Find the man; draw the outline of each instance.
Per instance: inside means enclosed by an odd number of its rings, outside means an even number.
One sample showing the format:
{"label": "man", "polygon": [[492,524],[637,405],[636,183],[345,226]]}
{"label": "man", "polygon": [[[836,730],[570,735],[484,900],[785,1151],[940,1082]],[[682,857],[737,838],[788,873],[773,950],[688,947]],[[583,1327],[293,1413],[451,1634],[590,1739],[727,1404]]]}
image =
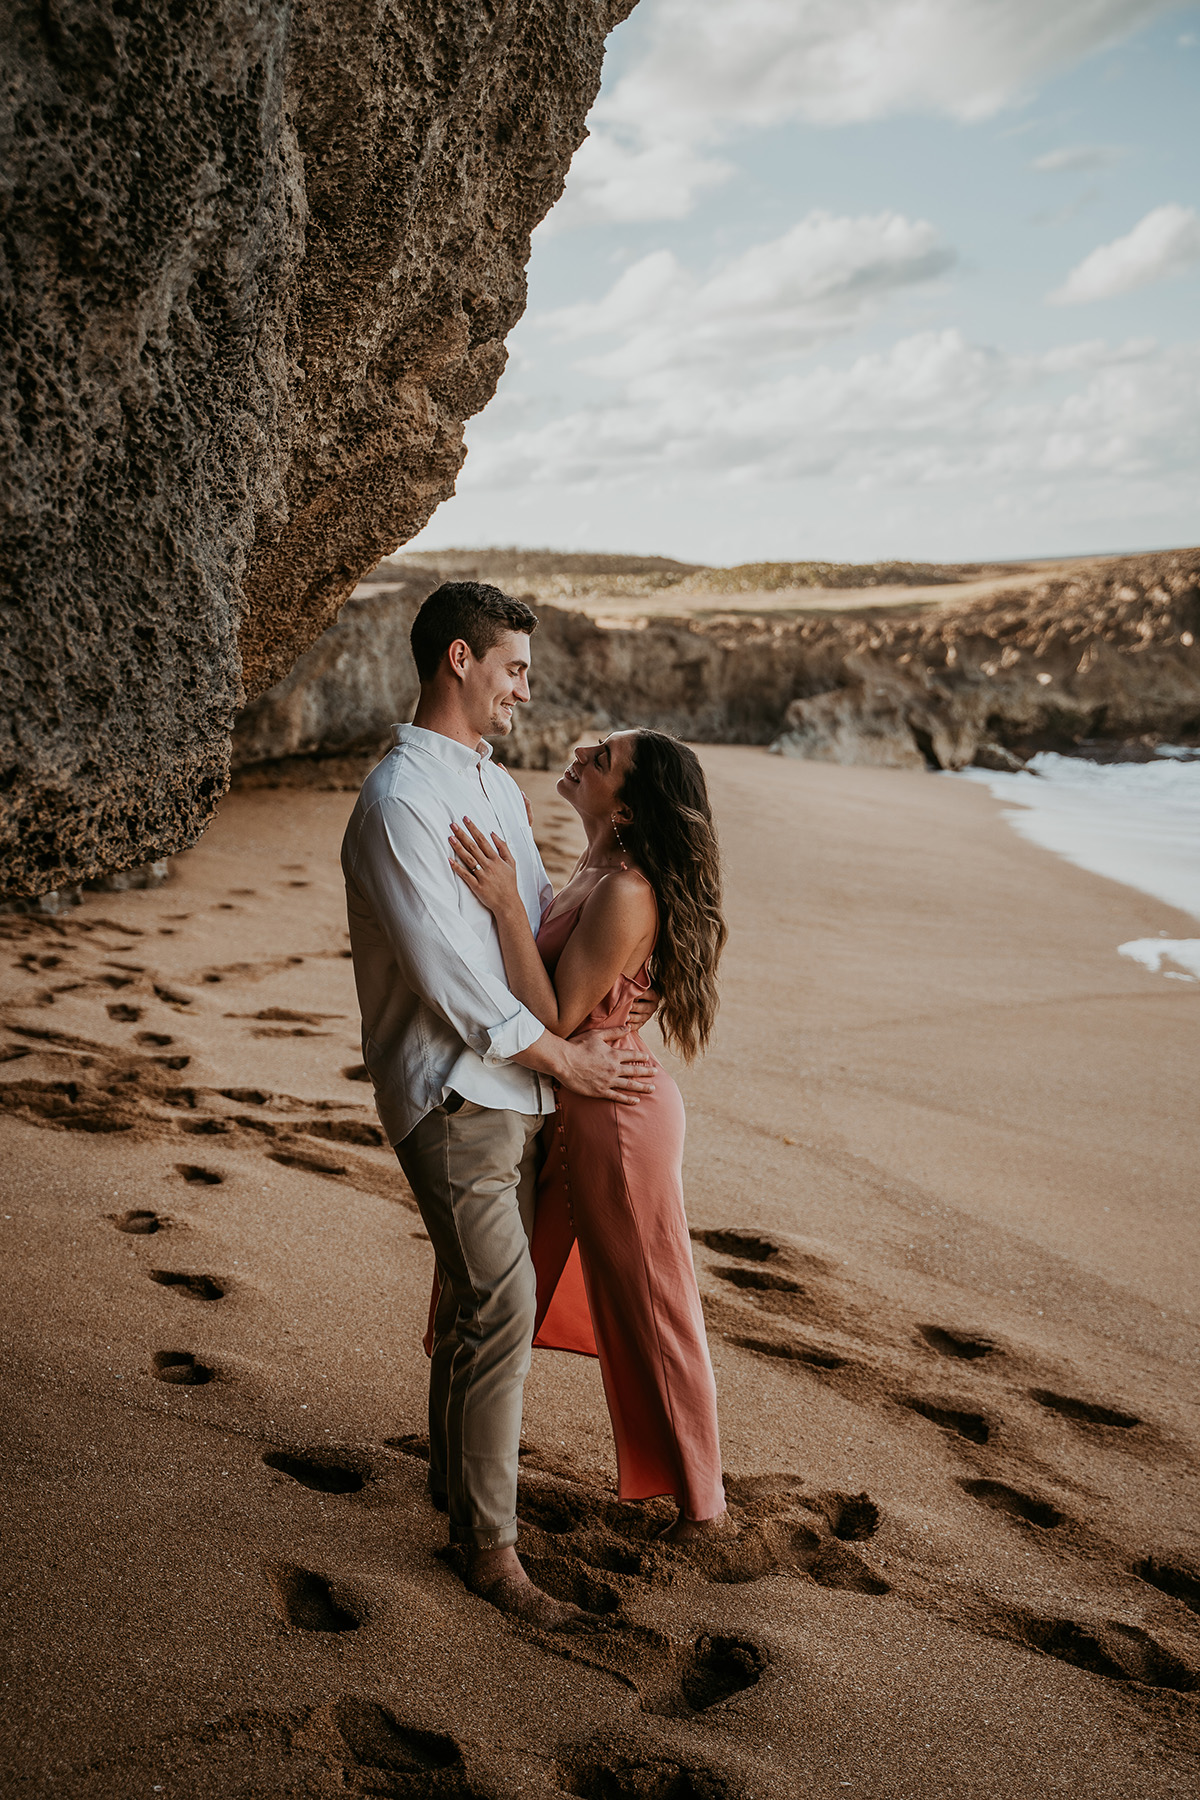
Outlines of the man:
{"label": "man", "polygon": [[652,1089],[646,1060],[615,1047],[619,1034],[590,1033],[576,1043],[553,1036],[509,991],[493,917],[452,873],[449,828],[466,814],[507,841],[516,861],[520,890],[534,930],[551,893],[520,789],[493,761],[485,737],[508,734],[515,706],[529,701],[530,637],[537,619],[527,606],[482,583],[444,583],[421,607],[410,634],[421,691],[413,723],[394,727],[395,747],[367,778],[346,831],[342,853],[355,977],[363,1023],[363,1051],[381,1120],[416,1198],[436,1256],[440,1294],[434,1318],[429,1407],[431,1499],[449,1514],[450,1538],[466,1551],[466,1585],[498,1606],[551,1630],[569,1628],[583,1616],[545,1595],[529,1581],[516,1555],[516,1486],[523,1383],[531,1358],[536,1285],[529,1249],[537,1171],[537,1143],[543,1115],[554,1110],[553,1079],[577,1093],[633,1104]]}

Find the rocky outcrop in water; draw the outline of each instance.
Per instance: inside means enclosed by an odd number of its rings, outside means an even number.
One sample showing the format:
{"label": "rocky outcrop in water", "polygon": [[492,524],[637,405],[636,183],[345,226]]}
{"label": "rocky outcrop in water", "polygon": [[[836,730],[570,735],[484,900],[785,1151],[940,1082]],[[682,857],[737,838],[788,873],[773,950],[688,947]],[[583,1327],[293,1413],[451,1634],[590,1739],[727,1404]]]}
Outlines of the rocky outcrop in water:
{"label": "rocky outcrop in water", "polygon": [[538,0],[517,9],[427,0],[267,0],[259,7],[60,0],[5,11],[0,303],[6,336],[3,519],[6,644],[0,664],[0,889],[33,894],[166,855],[198,837],[226,784],[232,719],[243,702],[275,684],[331,623],[363,572],[420,528],[451,488],[462,459],[462,422],[489,400],[504,363],[504,338],[522,311],[530,232],[556,199],[598,83],[604,38],[633,0]]}

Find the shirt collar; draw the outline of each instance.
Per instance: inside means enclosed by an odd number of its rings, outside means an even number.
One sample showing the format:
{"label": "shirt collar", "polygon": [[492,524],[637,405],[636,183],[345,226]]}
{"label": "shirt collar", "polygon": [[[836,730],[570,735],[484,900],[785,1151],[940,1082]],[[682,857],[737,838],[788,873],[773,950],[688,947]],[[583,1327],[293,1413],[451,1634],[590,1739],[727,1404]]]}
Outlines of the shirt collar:
{"label": "shirt collar", "polygon": [[471,773],[492,757],[492,746],[484,739],[473,749],[442,734],[407,723],[393,725],[393,740],[395,745],[408,744],[434,757],[459,773]]}

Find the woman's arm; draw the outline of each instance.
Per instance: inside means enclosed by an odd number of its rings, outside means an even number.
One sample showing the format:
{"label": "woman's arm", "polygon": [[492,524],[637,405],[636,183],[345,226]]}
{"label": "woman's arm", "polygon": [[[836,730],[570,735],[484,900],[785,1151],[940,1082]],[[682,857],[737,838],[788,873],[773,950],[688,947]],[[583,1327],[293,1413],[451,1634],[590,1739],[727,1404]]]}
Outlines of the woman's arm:
{"label": "woman's arm", "polygon": [[452,824],[451,865],[455,873],[493,915],[497,926],[509,988],[518,1000],[551,1031],[558,1034],[558,998],[537,948],[517,882],[516,865],[506,842],[494,833],[490,841],[468,817],[462,825]]}
{"label": "woman's arm", "polygon": [[579,919],[557,963],[554,982],[558,999],[558,1034],[569,1036],[609,991],[619,974],[640,968],[653,943],[657,924],[657,910],[651,887],[640,875],[622,870],[605,875],[585,901]]}
{"label": "woman's arm", "polygon": [[516,997],[554,1034],[567,1038],[606,994],[621,971],[640,964],[653,941],[657,917],[651,889],[641,877],[619,870],[603,878],[585,902],[578,922],[557,965],[555,983],[551,982],[537,948],[517,886],[515,865],[505,842],[494,835],[490,842],[468,818],[464,827],[454,826],[452,866],[459,877],[495,916],[509,986]]}

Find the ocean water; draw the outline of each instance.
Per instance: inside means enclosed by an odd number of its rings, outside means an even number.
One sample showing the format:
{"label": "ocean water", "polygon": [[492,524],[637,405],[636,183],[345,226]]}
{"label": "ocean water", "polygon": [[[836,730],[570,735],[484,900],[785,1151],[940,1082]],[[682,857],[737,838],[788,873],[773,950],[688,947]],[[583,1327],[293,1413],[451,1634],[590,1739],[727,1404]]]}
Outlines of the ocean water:
{"label": "ocean water", "polygon": [[[983,783],[1005,806],[1004,816],[1019,834],[1085,869],[1138,889],[1200,920],[1200,760],[1162,751],[1152,762],[1100,764],[1049,753],[1034,757],[1029,767],[1037,773],[1001,773],[972,768],[952,777]],[[1171,938],[1164,934],[1161,938],[1133,940],[1113,949],[1162,977],[1200,982],[1200,937]]]}

